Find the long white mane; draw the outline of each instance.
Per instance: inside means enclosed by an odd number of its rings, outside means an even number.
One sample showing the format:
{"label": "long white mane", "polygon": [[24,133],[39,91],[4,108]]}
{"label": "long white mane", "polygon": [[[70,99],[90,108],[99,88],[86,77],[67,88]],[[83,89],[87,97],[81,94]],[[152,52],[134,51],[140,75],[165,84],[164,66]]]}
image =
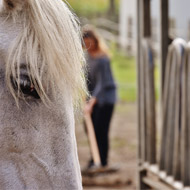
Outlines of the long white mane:
{"label": "long white mane", "polygon": [[0,11],[7,15],[7,19],[11,19],[21,24],[21,28],[20,33],[10,47],[6,63],[6,78],[9,89],[17,102],[20,95],[19,89],[17,93],[13,88],[11,81],[11,76],[18,79],[18,90],[19,88],[19,79],[20,67],[22,63],[22,60],[25,60],[27,67],[28,73],[30,73],[30,79],[34,85],[40,97],[45,104],[50,100],[47,94],[48,89],[53,89],[54,95],[58,89],[62,94],[66,90],[70,91],[75,104],[81,101],[83,98],[86,92],[84,70],[85,66],[85,62],[81,45],[81,39],[78,21],[73,15],[65,3],[61,0],[3,0],[3,9]]}

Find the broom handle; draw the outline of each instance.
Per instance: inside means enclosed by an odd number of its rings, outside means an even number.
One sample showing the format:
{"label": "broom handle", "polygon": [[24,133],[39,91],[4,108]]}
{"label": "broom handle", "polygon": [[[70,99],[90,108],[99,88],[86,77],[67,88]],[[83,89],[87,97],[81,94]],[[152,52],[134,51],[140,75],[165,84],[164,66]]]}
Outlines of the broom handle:
{"label": "broom handle", "polygon": [[95,165],[100,165],[101,161],[100,163],[100,157],[98,148],[95,134],[93,125],[91,117],[91,115],[87,113],[84,116],[84,117],[87,129],[88,139],[89,139],[90,147],[92,155],[93,160]]}

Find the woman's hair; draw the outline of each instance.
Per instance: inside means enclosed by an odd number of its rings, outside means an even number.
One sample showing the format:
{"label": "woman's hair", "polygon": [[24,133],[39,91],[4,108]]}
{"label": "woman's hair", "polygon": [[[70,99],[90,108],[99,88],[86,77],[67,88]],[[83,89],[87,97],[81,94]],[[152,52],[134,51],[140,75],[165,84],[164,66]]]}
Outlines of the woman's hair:
{"label": "woman's hair", "polygon": [[101,51],[104,54],[108,56],[109,54],[109,52],[107,46],[104,41],[99,35],[96,31],[92,26],[87,26],[89,25],[83,27],[83,39],[88,38],[93,39],[95,43],[96,49],[97,51]]}
{"label": "woman's hair", "polygon": [[[81,44],[81,36],[79,23],[75,16],[71,12],[65,3],[61,0],[4,0],[4,6],[3,11],[7,13],[8,19],[12,19],[16,22],[21,23],[21,30],[19,34],[11,45],[6,64],[6,79],[11,92],[18,104],[19,94],[19,89],[17,93],[13,88],[11,82],[11,76],[15,78],[19,76],[21,63],[24,58],[28,71],[30,75],[30,79],[33,83],[40,97],[44,103],[50,102],[47,93],[47,89],[53,89],[55,93],[59,90],[63,95],[66,90],[70,92],[75,104],[78,104],[83,99],[87,92],[86,89],[84,71],[85,65],[85,61]],[[17,82],[19,86],[19,78]]]}

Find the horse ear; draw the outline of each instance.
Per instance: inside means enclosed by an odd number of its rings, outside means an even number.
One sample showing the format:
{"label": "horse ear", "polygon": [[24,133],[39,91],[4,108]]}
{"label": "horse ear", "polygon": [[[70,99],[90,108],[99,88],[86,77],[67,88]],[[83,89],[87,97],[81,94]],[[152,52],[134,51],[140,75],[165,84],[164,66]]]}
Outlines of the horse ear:
{"label": "horse ear", "polygon": [[16,9],[17,10],[22,8],[24,3],[25,3],[26,0],[4,0],[4,2],[6,9],[11,10],[15,10]]}

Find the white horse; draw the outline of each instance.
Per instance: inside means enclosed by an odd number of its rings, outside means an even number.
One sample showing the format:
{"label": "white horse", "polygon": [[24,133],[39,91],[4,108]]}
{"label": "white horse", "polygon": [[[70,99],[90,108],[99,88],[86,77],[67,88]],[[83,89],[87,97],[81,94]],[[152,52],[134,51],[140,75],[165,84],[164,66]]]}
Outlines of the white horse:
{"label": "white horse", "polygon": [[78,107],[86,92],[85,83],[85,79],[83,74],[84,66],[83,51],[81,45],[80,32],[77,21],[68,8],[61,0],[0,0],[0,190],[48,190],[52,189],[57,190],[77,190],[82,189],[80,169],[77,155],[74,125],[74,108]]}

